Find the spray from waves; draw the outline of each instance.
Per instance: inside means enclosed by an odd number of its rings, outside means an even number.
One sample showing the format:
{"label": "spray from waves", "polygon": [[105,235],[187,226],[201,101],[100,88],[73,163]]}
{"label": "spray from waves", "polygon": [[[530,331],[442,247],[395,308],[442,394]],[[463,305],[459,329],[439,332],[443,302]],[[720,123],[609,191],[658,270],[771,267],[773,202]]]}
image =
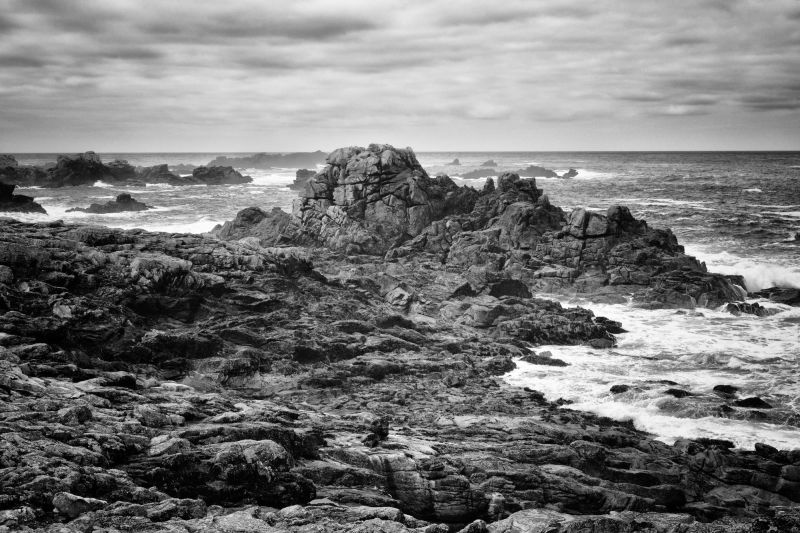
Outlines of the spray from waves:
{"label": "spray from waves", "polygon": [[729,275],[740,275],[744,277],[748,292],[753,292],[772,287],[800,288],[800,267],[767,263],[735,255],[728,252],[710,252],[699,247],[686,246],[686,253],[695,257],[699,260],[705,262],[709,271]]}
{"label": "spray from waves", "polygon": [[113,226],[122,229],[132,229],[139,228],[154,232],[177,233],[186,234],[184,233],[200,234],[210,232],[216,225],[220,225],[225,221],[209,217],[204,216],[197,219],[180,222],[170,222],[164,221],[145,223],[113,224]]}
{"label": "spray from waves", "polygon": [[[543,346],[536,350],[547,350],[570,366],[563,367],[541,366],[518,361],[517,368],[504,377],[508,384],[540,390],[551,402],[561,397],[574,402],[567,408],[591,412],[620,420],[632,420],[637,428],[653,433],[666,443],[682,437],[694,438],[703,436],[731,440],[739,447],[750,448],[757,442],[767,442],[780,448],[797,448],[800,444],[800,428],[779,425],[780,415],[769,421],[720,418],[714,414],[721,401],[713,392],[714,385],[725,384],[737,386],[742,397],[758,396],[767,398],[783,416],[799,411],[800,387],[792,375],[798,362],[800,326],[796,322],[800,315],[800,309],[774,304],[782,312],[770,317],[736,316],[717,310],[704,309],[701,313],[677,313],[673,310],[645,310],[626,305],[596,304],[584,301],[565,302],[561,304],[587,307],[599,315],[620,321],[629,332],[618,335],[618,346],[610,350],[596,350],[586,346]],[[690,391],[693,399],[678,400],[664,393],[670,386]],[[621,394],[611,394],[610,387],[618,384],[627,384],[631,389]]]}
{"label": "spray from waves", "polygon": [[746,189],[743,189],[743,192],[756,193],[761,193],[763,192],[762,189],[758,188],[750,188]]}

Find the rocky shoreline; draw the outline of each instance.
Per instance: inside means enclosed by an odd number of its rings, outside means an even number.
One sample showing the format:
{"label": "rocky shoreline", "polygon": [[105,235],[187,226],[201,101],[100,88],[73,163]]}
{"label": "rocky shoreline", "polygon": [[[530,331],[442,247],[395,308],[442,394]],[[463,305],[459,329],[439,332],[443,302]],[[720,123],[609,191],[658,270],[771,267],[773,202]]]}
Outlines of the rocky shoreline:
{"label": "rocky shoreline", "polygon": [[0,155],[0,182],[25,187],[34,186],[48,188],[55,188],[69,186],[92,185],[97,182],[101,181],[117,185],[166,184],[174,186],[197,185],[202,184],[211,185],[251,183],[253,178],[243,175],[231,167],[215,165],[192,167],[190,175],[181,175],[174,172],[165,164],[148,167],[136,167],[123,160],[115,160],[105,165],[96,153],[90,151],[82,154],[68,155],[59,155],[55,164],[49,164],[44,167],[34,166],[20,166],[14,157],[9,155]]}
{"label": "rocky shoreline", "polygon": [[91,531],[302,531],[629,532],[791,531],[800,526],[800,450],[777,450],[764,444],[745,452],[722,440],[681,440],[669,446],[623,422],[561,408],[534,390],[513,388],[500,379],[539,344],[585,344],[604,350],[626,326],[535,295],[541,291],[588,294],[609,301],[631,297],[642,306],[687,307],[733,303],[744,297],[735,277],[714,274],[684,252],[670,231],[650,228],[619,206],[602,215],[581,210],[567,214],[551,204],[534,182],[508,173],[481,191],[458,187],[445,177],[430,178],[409,150],[375,145],[337,150],[328,157],[329,165],[307,182],[291,213],[249,208],[208,236],[0,220],[0,530]]}

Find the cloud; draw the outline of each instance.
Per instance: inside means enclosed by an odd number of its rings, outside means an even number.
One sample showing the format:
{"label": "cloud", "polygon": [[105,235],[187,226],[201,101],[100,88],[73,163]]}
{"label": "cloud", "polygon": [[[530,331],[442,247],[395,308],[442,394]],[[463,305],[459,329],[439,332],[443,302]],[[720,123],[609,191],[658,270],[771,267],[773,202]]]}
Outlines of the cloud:
{"label": "cloud", "polygon": [[[594,135],[623,143],[639,141],[625,136],[631,124],[646,124],[662,117],[667,122],[658,139],[679,135],[693,124],[737,124],[754,139],[765,132],[752,129],[748,116],[764,116],[759,128],[779,123],[797,139],[800,120],[800,38],[795,27],[799,15],[795,0],[676,2],[598,0],[594,2],[529,0],[483,1],[409,0],[401,4],[385,0],[301,0],[289,3],[237,0],[222,2],[161,1],[145,4],[132,0],[9,0],[10,8],[0,16],[0,121],[11,126],[0,131],[0,143],[43,150],[42,139],[57,143],[53,131],[69,131],[70,137],[91,146],[113,137],[135,149],[166,149],[178,142],[201,149],[213,142],[230,142],[228,149],[302,149],[317,132],[353,132],[363,135],[401,133],[410,137],[452,143],[495,142],[483,132],[493,131],[499,142],[547,142],[561,125],[569,142],[582,127],[588,139],[602,127],[620,136]],[[271,139],[284,145],[262,146]]]}

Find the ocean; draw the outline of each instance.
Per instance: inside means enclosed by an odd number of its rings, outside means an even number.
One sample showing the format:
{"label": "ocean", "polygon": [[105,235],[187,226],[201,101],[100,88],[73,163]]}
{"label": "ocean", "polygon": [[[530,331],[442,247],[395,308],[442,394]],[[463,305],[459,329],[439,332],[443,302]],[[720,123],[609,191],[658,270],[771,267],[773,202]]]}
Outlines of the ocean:
{"label": "ocean", "polygon": [[[569,407],[629,421],[669,443],[680,437],[725,438],[746,449],[760,441],[781,448],[800,448],[800,310],[763,301],[759,303],[782,311],[770,317],[734,316],[721,310],[644,310],[628,305],[609,305],[551,295],[567,306],[585,306],[600,315],[621,321],[628,333],[618,335],[618,347],[606,351],[582,346],[547,346],[539,348],[570,364],[565,367],[537,366],[522,362],[505,378],[508,383],[540,390],[549,400],[564,399]],[[567,210],[578,207],[604,211],[613,204],[627,205],[637,218],[644,218],[651,227],[670,227],[689,253],[706,262],[711,271],[743,275],[750,291],[776,286],[800,288],[800,152],[417,152],[418,159],[431,175],[444,171],[461,184],[482,188],[484,180],[459,180],[458,176],[492,158],[503,171],[539,165],[562,173],[573,167],[579,171],[574,179],[536,179],[552,203]],[[245,185],[173,187],[165,184],[126,189],[99,182],[93,186],[56,189],[19,189],[20,193],[35,196],[49,215],[18,215],[26,221],[56,220],[159,231],[202,233],[231,218],[245,206],[289,209],[296,193],[288,188],[297,169],[241,170],[255,181]],[[205,164],[220,155],[250,155],[230,153],[143,153],[135,154],[101,154],[102,160],[125,159],[134,165],[175,164]],[[107,202],[123,191],[157,209],[143,212],[101,215],[65,212],[72,207]],[[774,407],[770,410],[720,410],[722,402],[712,390],[715,385],[734,385],[742,398],[756,395]],[[54,162],[56,154],[15,154],[20,165]],[[690,392],[689,398],[677,398],[665,393],[667,387]],[[611,385],[628,385],[628,392],[611,394]],[[462,162],[458,167],[449,164],[455,157]]]}

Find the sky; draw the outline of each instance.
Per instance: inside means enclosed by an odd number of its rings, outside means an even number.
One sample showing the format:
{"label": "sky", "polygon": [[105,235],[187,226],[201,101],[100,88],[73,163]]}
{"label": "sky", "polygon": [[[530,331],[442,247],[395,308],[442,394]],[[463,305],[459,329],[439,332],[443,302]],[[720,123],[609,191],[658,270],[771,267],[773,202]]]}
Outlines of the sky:
{"label": "sky", "polygon": [[425,150],[800,150],[800,0],[601,0],[583,1],[491,0],[326,0],[269,1],[259,0],[0,0],[0,152],[303,151],[382,142]]}

